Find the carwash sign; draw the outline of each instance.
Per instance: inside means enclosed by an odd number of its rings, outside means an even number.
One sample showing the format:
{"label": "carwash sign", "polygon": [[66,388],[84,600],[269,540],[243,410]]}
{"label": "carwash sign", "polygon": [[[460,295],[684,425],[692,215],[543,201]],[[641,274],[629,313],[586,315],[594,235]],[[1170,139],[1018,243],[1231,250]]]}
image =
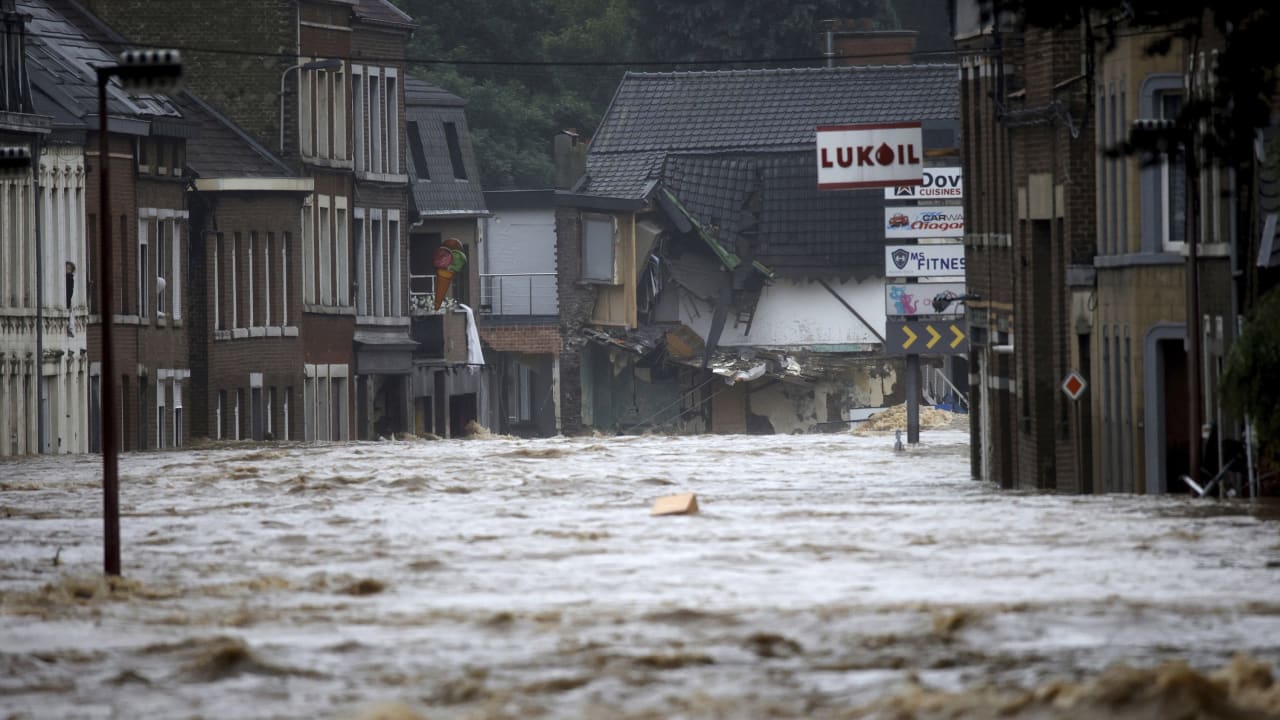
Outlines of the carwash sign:
{"label": "carwash sign", "polygon": [[864,125],[834,125],[818,126],[816,130],[817,145],[818,189],[844,189],[921,185],[923,174],[923,149],[921,123],[916,122]]}
{"label": "carwash sign", "polygon": [[961,206],[894,206],[884,208],[885,226],[885,237],[890,239],[903,238],[935,238],[962,237],[964,233],[964,212]]}

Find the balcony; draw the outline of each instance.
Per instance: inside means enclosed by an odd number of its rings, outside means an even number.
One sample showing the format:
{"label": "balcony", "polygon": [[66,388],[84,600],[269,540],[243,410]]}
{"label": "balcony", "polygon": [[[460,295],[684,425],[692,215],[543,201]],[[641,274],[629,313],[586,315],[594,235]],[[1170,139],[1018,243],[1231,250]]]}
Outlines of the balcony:
{"label": "balcony", "polygon": [[511,317],[558,316],[558,304],[557,281],[555,273],[518,273],[514,274],[480,274],[480,313],[486,315]]}

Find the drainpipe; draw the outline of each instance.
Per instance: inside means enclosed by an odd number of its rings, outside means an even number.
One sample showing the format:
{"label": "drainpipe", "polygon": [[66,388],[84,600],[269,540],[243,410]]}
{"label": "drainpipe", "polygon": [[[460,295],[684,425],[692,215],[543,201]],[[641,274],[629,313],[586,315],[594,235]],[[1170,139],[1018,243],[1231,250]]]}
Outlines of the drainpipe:
{"label": "drainpipe", "polygon": [[39,139],[32,139],[32,159],[31,168],[33,181],[36,290],[36,344],[35,383],[37,411],[37,453],[42,455],[45,451],[46,438],[45,427],[47,416],[45,392],[43,378],[43,315],[44,299],[43,226],[41,222],[41,195],[40,168],[41,148]]}
{"label": "drainpipe", "polygon": [[1189,133],[1185,146],[1188,179],[1187,188],[1190,200],[1186,221],[1186,239],[1188,251],[1187,278],[1187,335],[1189,410],[1189,466],[1188,475],[1196,481],[1200,482],[1201,448],[1201,337],[1197,250],[1200,209],[1199,178],[1199,151],[1196,146],[1194,134]]}

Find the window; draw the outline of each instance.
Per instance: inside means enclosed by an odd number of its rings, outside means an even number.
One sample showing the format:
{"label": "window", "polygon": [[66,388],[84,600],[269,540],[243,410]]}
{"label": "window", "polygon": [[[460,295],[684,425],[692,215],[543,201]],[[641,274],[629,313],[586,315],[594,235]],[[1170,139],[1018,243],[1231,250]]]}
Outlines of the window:
{"label": "window", "polygon": [[333,138],[332,143],[333,157],[341,160],[347,158],[346,104],[345,99],[345,75],[341,69],[336,69],[333,74],[333,82],[332,101],[330,105],[333,116]]}
{"label": "window", "polygon": [[220,270],[221,257],[225,255],[224,246],[224,233],[217,233],[214,238],[212,263],[213,271],[213,278],[214,300],[213,306],[214,318],[214,326],[216,330],[225,330],[225,320],[226,314],[221,307],[224,293],[221,286],[220,275],[222,274]]}
{"label": "window", "polygon": [[605,216],[583,215],[583,280],[611,284],[615,282],[614,267],[614,222],[611,217]]}
{"label": "window", "polygon": [[368,170],[377,173],[383,172],[383,128],[382,115],[380,110],[383,106],[381,79],[376,70],[371,68],[369,78],[369,95],[370,121],[369,125],[370,141],[370,164]]}
{"label": "window", "polygon": [[409,120],[406,125],[412,163],[414,171],[419,180],[430,180],[430,176],[423,144],[417,121]]}
{"label": "window", "polygon": [[372,238],[372,259],[371,268],[373,292],[371,314],[381,316],[386,314],[384,276],[385,269],[384,252],[384,241],[380,216],[380,211],[375,209],[371,226]]}
{"label": "window", "polygon": [[184,444],[183,421],[183,403],[182,386],[180,380],[174,379],[172,386],[173,397],[172,400],[172,417],[173,425],[171,438],[173,447],[182,447]]}
{"label": "window", "polygon": [[352,65],[352,88],[354,131],[353,142],[354,148],[355,170],[360,171],[366,171],[368,164],[368,156],[366,126],[366,119],[368,112],[368,108],[366,96],[366,84],[363,67],[359,65]]}
{"label": "window", "polygon": [[369,269],[368,254],[369,248],[365,231],[364,208],[357,208],[355,212],[352,241],[356,265],[356,311],[358,315],[368,315],[370,311],[369,298],[369,284],[368,273]]}
{"label": "window", "polygon": [[389,280],[390,295],[389,310],[390,314],[399,315],[403,313],[401,301],[401,252],[402,244],[399,236],[400,230],[399,215],[397,210],[392,210],[388,212],[387,233],[387,244],[390,257]]}
{"label": "window", "polygon": [[156,229],[155,246],[157,281],[156,313],[158,318],[166,317],[169,308],[166,302],[168,292],[169,274],[169,266],[167,259],[166,247],[169,241],[166,230],[170,223],[164,220],[160,220],[152,226]]}
{"label": "window", "polygon": [[254,256],[257,245],[257,233],[252,231],[247,234],[247,246],[245,254],[246,269],[247,305],[247,326],[252,327],[257,325],[254,288],[256,277],[255,278]]}
{"label": "window", "polygon": [[347,242],[348,238],[348,226],[346,202],[346,198],[337,196],[335,212],[335,253],[334,257],[335,267],[335,304],[343,306],[349,305],[349,259]]}
{"label": "window", "polygon": [[401,173],[399,158],[399,129],[400,125],[398,115],[398,86],[396,70],[392,68],[386,69],[384,96],[385,100],[385,115],[382,122],[386,135],[385,149],[386,157],[383,164],[384,172],[395,174]]}
{"label": "window", "polygon": [[465,167],[459,138],[457,130],[456,124],[452,122],[445,122],[443,125],[454,176],[456,180],[468,180]]}
{"label": "window", "polygon": [[227,403],[227,394],[225,390],[218,390],[215,412],[215,417],[216,439],[221,440],[228,436],[224,424],[225,410]]}
{"label": "window", "polygon": [[229,264],[230,268],[231,324],[232,329],[240,327],[240,319],[243,315],[239,307],[242,299],[238,291],[238,277],[239,273],[238,260],[242,254],[241,249],[242,238],[240,232],[234,232],[230,252]]}
{"label": "window", "polygon": [[314,232],[313,201],[303,205],[301,222],[302,234],[302,252],[303,302],[315,304],[315,260],[313,242]]}
{"label": "window", "polygon": [[150,224],[149,220],[140,219],[138,226],[137,259],[137,284],[136,291],[137,315],[141,318],[146,318],[148,314],[148,298],[150,293],[148,280],[150,276],[149,253],[149,232]]}
{"label": "window", "polygon": [[156,384],[156,449],[163,449],[166,447],[165,440],[168,421],[166,410],[166,381],[163,379],[159,379]]}
{"label": "window", "polygon": [[276,242],[274,232],[268,232],[263,247],[263,265],[262,269],[263,285],[263,326],[271,326],[271,309],[272,287],[271,261],[272,249]]}
{"label": "window", "polygon": [[281,439],[285,440],[289,440],[289,427],[290,423],[289,408],[289,401],[292,391],[292,386],[287,386],[281,402],[282,419],[281,424]]}
{"label": "window", "polygon": [[316,114],[317,156],[323,158],[330,157],[330,135],[329,122],[332,110],[330,100],[332,89],[332,79],[330,74],[323,70],[318,70],[316,77],[317,94],[316,103]]}
{"label": "window", "polygon": [[236,388],[235,404],[233,412],[234,422],[233,439],[240,440],[242,436],[241,416],[242,408],[245,404],[244,393],[244,388]]}
{"label": "window", "polygon": [[[1178,153],[1164,155],[1159,167],[1160,177],[1158,194],[1160,202],[1161,241],[1165,250],[1177,251],[1184,247],[1186,214],[1186,175],[1184,161]],[[1182,96],[1179,92],[1166,91],[1157,94],[1157,107],[1160,119],[1176,119],[1182,108]]]}
{"label": "window", "polygon": [[168,284],[168,291],[171,296],[171,307],[170,314],[173,319],[178,320],[182,319],[182,294],[183,280],[182,276],[183,260],[183,249],[186,235],[184,222],[178,219],[170,220],[171,260],[171,265]]}
{"label": "window", "polygon": [[[1173,152],[1155,158],[1147,157],[1140,171],[1141,240],[1143,252],[1179,252],[1184,248],[1186,213],[1186,198],[1185,167],[1178,148],[1172,148]],[[1138,117],[1147,120],[1176,120],[1183,105],[1183,76],[1179,73],[1156,73],[1146,77],[1141,84]]]}
{"label": "window", "polygon": [[276,387],[272,386],[267,389],[264,414],[265,424],[266,439],[274,439],[274,422],[273,413],[276,406]]}
{"label": "window", "polygon": [[312,118],[314,111],[313,99],[315,71],[299,71],[298,75],[299,85],[299,150],[301,155],[309,157],[314,155],[313,144]]}
{"label": "window", "polygon": [[332,270],[332,233],[331,220],[328,196],[320,196],[319,219],[318,247],[319,255],[319,302],[324,305],[333,305]]}
{"label": "window", "polygon": [[288,292],[289,260],[290,254],[289,247],[291,240],[291,233],[284,233],[282,237],[281,248],[280,279],[280,286],[281,310],[280,314],[282,327],[289,325],[288,302]]}

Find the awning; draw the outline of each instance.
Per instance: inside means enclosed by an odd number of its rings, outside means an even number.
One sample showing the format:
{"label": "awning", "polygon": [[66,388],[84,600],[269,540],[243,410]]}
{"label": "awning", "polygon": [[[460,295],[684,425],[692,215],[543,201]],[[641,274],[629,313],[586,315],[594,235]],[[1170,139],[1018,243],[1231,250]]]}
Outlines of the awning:
{"label": "awning", "polygon": [[407,330],[402,328],[374,329],[356,329],[354,338],[356,353],[356,373],[361,375],[374,374],[411,374],[413,367],[413,352],[418,345],[408,336]]}

